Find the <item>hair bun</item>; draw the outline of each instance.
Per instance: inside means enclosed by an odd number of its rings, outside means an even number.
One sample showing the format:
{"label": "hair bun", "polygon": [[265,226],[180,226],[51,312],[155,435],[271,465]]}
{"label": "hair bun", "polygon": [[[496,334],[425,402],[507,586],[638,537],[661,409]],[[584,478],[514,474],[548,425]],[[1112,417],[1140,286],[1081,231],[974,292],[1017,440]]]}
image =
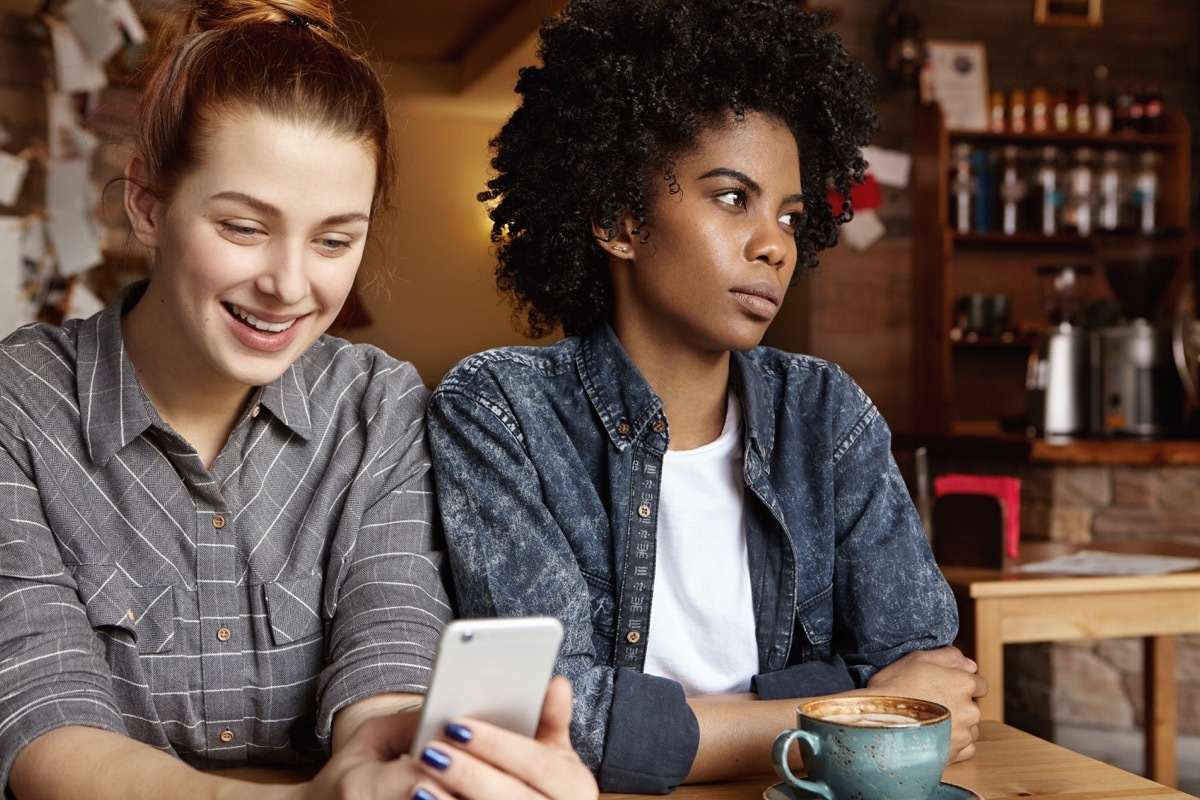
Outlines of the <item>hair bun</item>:
{"label": "hair bun", "polygon": [[185,27],[185,33],[250,24],[267,24],[292,25],[328,34],[334,32],[335,16],[332,0],[192,0]]}

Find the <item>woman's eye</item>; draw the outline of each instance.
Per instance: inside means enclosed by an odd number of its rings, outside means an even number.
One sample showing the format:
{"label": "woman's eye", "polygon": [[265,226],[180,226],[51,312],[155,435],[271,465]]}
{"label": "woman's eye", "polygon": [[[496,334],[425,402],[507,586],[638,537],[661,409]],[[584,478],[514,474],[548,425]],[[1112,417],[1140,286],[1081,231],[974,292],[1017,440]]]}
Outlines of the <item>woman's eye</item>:
{"label": "woman's eye", "polygon": [[735,207],[744,207],[745,203],[745,192],[741,190],[728,190],[717,195],[716,199],[720,202],[727,205]]}
{"label": "woman's eye", "polygon": [[261,233],[259,229],[253,226],[242,224],[235,222],[221,222],[220,225],[223,231],[235,237],[243,239],[250,239]]}
{"label": "woman's eye", "polygon": [[351,242],[344,240],[332,238],[319,238],[315,242],[319,249],[323,251],[326,255],[338,255],[351,249]]}
{"label": "woman's eye", "polygon": [[782,224],[793,229],[798,229],[804,224],[805,214],[800,211],[784,213],[779,219]]}

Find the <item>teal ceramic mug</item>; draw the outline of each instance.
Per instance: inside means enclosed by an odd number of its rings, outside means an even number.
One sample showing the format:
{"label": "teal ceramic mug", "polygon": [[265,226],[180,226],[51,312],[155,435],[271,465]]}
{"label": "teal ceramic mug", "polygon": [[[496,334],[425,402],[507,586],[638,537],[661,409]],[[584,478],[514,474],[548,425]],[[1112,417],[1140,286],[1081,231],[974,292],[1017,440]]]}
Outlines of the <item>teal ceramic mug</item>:
{"label": "teal ceramic mug", "polygon": [[[951,729],[950,712],[946,707],[924,700],[884,696],[832,697],[807,703],[797,709],[797,728],[781,732],[774,742],[773,758],[778,776],[792,786],[828,800],[927,800],[938,786],[948,758]],[[788,763],[788,753],[793,740],[798,742],[808,779],[795,776]]]}

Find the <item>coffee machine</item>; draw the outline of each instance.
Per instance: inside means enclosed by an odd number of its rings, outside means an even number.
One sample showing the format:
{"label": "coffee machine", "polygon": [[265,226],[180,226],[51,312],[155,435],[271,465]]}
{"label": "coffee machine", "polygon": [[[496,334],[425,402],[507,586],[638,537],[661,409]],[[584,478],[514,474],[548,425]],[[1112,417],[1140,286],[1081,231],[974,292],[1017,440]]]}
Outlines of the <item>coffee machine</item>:
{"label": "coffee machine", "polygon": [[1029,401],[1029,431],[1031,435],[1053,438],[1087,435],[1091,422],[1090,382],[1088,376],[1090,361],[1090,340],[1081,320],[1093,268],[1086,264],[1056,264],[1040,266],[1037,271],[1042,287],[1043,306],[1049,323],[1031,353],[1027,368],[1026,379]]}
{"label": "coffee machine", "polygon": [[1121,315],[1113,324],[1097,327],[1091,333],[1092,411],[1091,428],[1096,435],[1118,437],[1161,438],[1181,435],[1185,426],[1186,392],[1192,371],[1182,360],[1182,330],[1171,314],[1162,314],[1160,307],[1177,274],[1190,242],[1186,232],[1175,228],[1148,233],[1119,231],[1099,231],[1094,237],[1097,259],[1102,266]]}

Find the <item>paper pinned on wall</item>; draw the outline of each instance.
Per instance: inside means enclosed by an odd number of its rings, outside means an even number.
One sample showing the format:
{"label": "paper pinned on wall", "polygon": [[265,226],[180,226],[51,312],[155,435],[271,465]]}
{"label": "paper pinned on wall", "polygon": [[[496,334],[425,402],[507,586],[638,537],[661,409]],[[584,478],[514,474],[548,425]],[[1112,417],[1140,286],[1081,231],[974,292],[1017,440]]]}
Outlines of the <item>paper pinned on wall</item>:
{"label": "paper pinned on wall", "polygon": [[147,33],[137,13],[127,0],[112,0],[112,11],[117,22],[131,41],[138,44],[145,43],[148,38]]}
{"label": "paper pinned on wall", "polygon": [[0,205],[7,206],[13,206],[20,194],[29,166],[29,161],[24,157],[0,151]]}
{"label": "paper pinned on wall", "polygon": [[72,28],[51,16],[44,17],[50,29],[56,72],[56,81],[59,91],[67,93],[95,91],[107,86],[107,79],[102,65],[89,58]]}
{"label": "paper pinned on wall", "polygon": [[47,109],[49,148],[49,158],[57,162],[78,160],[87,162],[98,145],[98,139],[95,134],[80,125],[72,106],[71,98],[64,92],[52,92],[47,94]]}
{"label": "paper pinned on wall", "polygon": [[103,64],[122,48],[124,41],[119,28],[117,16],[108,0],[69,0],[62,7],[63,16],[73,31],[89,60],[95,64]]}
{"label": "paper pinned on wall", "polygon": [[67,277],[75,275],[101,263],[102,257],[100,246],[103,236],[93,213],[93,208],[97,200],[95,189],[89,180],[86,163],[81,161],[50,162],[47,172],[46,206],[49,238],[53,246],[60,275]]}
{"label": "paper pinned on wall", "polygon": [[24,274],[21,245],[23,226],[23,218],[12,216],[0,217],[0,337],[33,320],[33,312],[23,290]]}
{"label": "paper pinned on wall", "polygon": [[863,147],[862,153],[869,166],[869,171],[881,185],[902,189],[908,187],[912,159],[911,155],[904,152],[886,149],[874,146]]}
{"label": "paper pinned on wall", "polygon": [[71,282],[68,290],[64,313],[64,320],[77,318],[82,319],[87,319],[105,308],[104,302],[88,288],[82,278],[78,277]]}

